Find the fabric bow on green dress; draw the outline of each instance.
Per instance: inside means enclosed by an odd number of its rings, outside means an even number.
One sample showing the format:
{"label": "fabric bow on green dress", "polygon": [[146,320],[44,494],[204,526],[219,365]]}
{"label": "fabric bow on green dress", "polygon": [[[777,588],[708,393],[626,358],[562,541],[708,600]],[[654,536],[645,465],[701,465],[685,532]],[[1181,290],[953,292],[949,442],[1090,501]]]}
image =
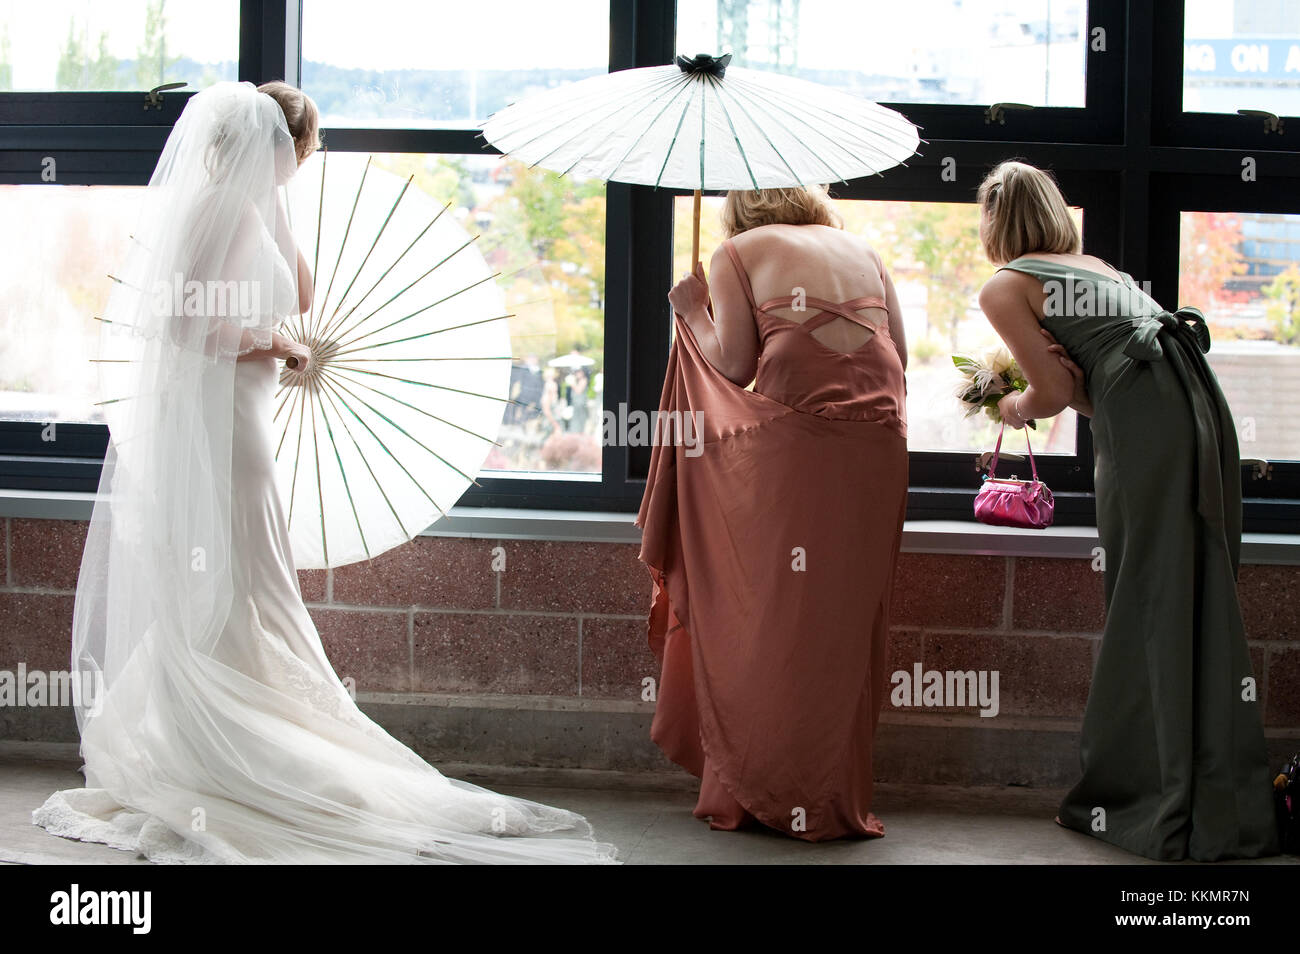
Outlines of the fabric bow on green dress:
{"label": "fabric bow on green dress", "polygon": [[1138,324],[1124,347],[1124,353],[1130,357],[1141,360],[1152,361],[1162,359],[1165,353],[1157,335],[1162,329],[1189,337],[1202,353],[1208,353],[1211,345],[1210,334],[1203,315],[1198,308],[1186,306],[1174,312],[1163,310],[1153,315],[1138,320]]}

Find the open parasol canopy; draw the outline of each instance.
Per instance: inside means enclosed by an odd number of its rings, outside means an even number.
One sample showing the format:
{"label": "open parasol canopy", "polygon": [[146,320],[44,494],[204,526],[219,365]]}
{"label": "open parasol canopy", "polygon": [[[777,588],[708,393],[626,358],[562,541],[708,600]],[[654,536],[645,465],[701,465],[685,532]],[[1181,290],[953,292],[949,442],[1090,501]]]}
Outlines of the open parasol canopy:
{"label": "open parasol canopy", "polygon": [[275,410],[279,441],[275,451],[278,478],[286,508],[295,564],[301,568],[333,567],[371,558],[410,539],[444,515],[472,482],[495,441],[508,397],[512,351],[503,295],[475,242],[450,211],[412,183],[380,168],[364,155],[324,154],[307,162],[290,183],[289,213],[297,238],[313,266],[315,297],[311,313],[287,320],[280,332],[311,347],[314,360],[308,371],[284,369]]}
{"label": "open parasol canopy", "polygon": [[506,154],[553,171],[620,182],[694,190],[695,201],[693,261],[698,259],[700,191],[789,187],[841,181],[882,172],[913,156],[920,141],[916,126],[898,112],[844,92],[790,76],[729,66],[731,55],[678,57],[676,64],[619,71],[590,78],[540,93],[495,113],[483,126],[483,137]]}

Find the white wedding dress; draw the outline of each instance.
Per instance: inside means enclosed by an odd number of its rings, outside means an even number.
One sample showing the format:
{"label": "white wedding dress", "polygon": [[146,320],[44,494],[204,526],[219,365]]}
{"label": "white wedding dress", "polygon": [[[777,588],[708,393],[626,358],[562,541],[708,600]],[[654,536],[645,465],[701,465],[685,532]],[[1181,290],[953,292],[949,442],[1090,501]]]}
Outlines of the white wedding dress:
{"label": "white wedding dress", "polygon": [[[299,591],[284,511],[275,478],[273,414],[280,364],[268,356],[234,362],[233,385],[205,384],[213,401],[233,396],[229,441],[229,512],[193,526],[229,528],[213,552],[191,546],[197,531],[176,532],[177,541],[149,521],[166,518],[171,497],[166,486],[157,493],[158,514],[125,510],[124,494],[134,467],[171,475],[175,468],[109,452],[101,498],[115,495],[116,521],[93,522],[79,584],[73,665],[104,675],[103,696],[79,715],[88,788],[56,792],[32,815],[35,823],[58,835],[136,851],[159,863],[606,863],[614,861],[614,846],[597,843],[582,816],[445,777],[363,714],[333,671]],[[105,553],[110,561],[142,561],[166,574],[177,556],[190,561],[170,590],[149,593],[154,613],[130,631],[100,617],[116,603],[128,610],[145,598],[99,563]],[[252,260],[273,263],[272,327],[292,310],[297,297],[293,273],[269,231],[262,225]],[[191,509],[205,503],[205,472],[192,472]],[[79,634],[107,627],[106,649]],[[226,446],[219,437],[200,441],[201,452]],[[186,571],[203,580],[189,598]],[[145,529],[123,522],[126,517],[147,523]],[[208,633],[210,617],[221,622]]]}

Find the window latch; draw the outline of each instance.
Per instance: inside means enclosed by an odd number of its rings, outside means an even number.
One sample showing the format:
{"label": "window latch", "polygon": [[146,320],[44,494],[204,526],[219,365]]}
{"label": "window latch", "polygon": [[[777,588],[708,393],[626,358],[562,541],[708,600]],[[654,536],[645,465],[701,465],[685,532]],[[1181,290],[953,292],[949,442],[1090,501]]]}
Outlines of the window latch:
{"label": "window latch", "polygon": [[[993,456],[993,451],[985,451],[975,457],[975,469],[978,474],[987,471]],[[1024,461],[1024,455],[1003,450],[1000,455],[1000,460],[1005,460]]]}
{"label": "window latch", "polygon": [[1251,480],[1258,480],[1263,479],[1268,480],[1272,480],[1273,465],[1268,461],[1260,459],[1252,459],[1244,458],[1239,462],[1244,466],[1249,466],[1251,469]]}
{"label": "window latch", "polygon": [[161,93],[167,91],[178,89],[188,85],[186,81],[178,81],[159,85],[148,91],[145,95],[144,110],[152,108],[161,110],[163,103]]}
{"label": "window latch", "polygon": [[1283,120],[1278,116],[1268,111],[1251,109],[1238,109],[1237,114],[1242,116],[1260,118],[1264,119],[1264,126],[1265,134],[1274,133],[1281,135],[1283,134]]}
{"label": "window latch", "polygon": [[1005,126],[1005,111],[1010,110],[1030,110],[1034,108],[1032,105],[1013,102],[1000,102],[990,105],[984,112],[984,120],[986,124],[997,123]]}

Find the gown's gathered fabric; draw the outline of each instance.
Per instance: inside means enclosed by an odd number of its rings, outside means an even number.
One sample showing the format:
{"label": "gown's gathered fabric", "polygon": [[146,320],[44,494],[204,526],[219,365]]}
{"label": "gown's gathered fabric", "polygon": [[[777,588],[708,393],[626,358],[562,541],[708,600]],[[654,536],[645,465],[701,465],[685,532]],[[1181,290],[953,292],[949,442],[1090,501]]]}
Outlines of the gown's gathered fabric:
{"label": "gown's gathered fabric", "polygon": [[[888,688],[887,657],[890,588],[906,510],[907,472],[904,369],[885,321],[870,321],[859,312],[885,308],[879,297],[836,303],[808,297],[809,320],[801,324],[772,313],[793,299],[756,303],[740,256],[729,241],[724,245],[752,307],[760,339],[760,357],[753,391],[735,384],[710,365],[687,323],[678,316],[660,408],[661,423],[692,414],[695,439],[656,444],[637,523],[644,530],[641,555],[654,581],[648,643],[662,664],[651,736],[669,758],[702,779],[696,814],[722,830],[759,822],[808,841],[885,832],[871,811],[873,736]],[[856,322],[875,332],[856,351],[841,353],[819,343],[811,331],[837,317]]]}
{"label": "gown's gathered fabric", "polygon": [[1106,623],[1081,730],[1081,778],[1060,806],[1062,824],[1153,859],[1206,861],[1276,854],[1278,845],[1262,719],[1236,588],[1240,562],[1242,508],[1238,445],[1232,414],[1206,357],[1211,338],[1203,317],[1196,309],[1164,310],[1124,274],[1121,280],[1048,261],[1022,257],[1004,267],[1037,277],[1063,307],[1050,309],[1042,323],[1084,371],[1094,413],[1090,423],[1094,447],[1097,526],[1105,560]]}
{"label": "gown's gathered fabric", "polygon": [[[333,671],[300,595],[274,470],[277,361],[266,355],[235,362],[240,351],[270,347],[272,330],[296,309],[295,247],[276,193],[297,166],[292,141],[279,105],[249,84],[223,83],[194,95],[175,126],[151,182],[129,256],[106,311],[106,350],[127,360],[107,364],[105,413],[111,437],[83,557],[74,612],[72,666],[80,683],[94,686],[76,706],[87,787],[54,793],[32,818],[52,833],[136,851],[157,862],[240,863],[419,863],[608,862],[614,856],[579,815],[444,777],[363,714]],[[229,315],[183,304],[187,281],[226,283],[251,306]],[[160,279],[172,284],[181,278],[181,297],[152,293]]]}

